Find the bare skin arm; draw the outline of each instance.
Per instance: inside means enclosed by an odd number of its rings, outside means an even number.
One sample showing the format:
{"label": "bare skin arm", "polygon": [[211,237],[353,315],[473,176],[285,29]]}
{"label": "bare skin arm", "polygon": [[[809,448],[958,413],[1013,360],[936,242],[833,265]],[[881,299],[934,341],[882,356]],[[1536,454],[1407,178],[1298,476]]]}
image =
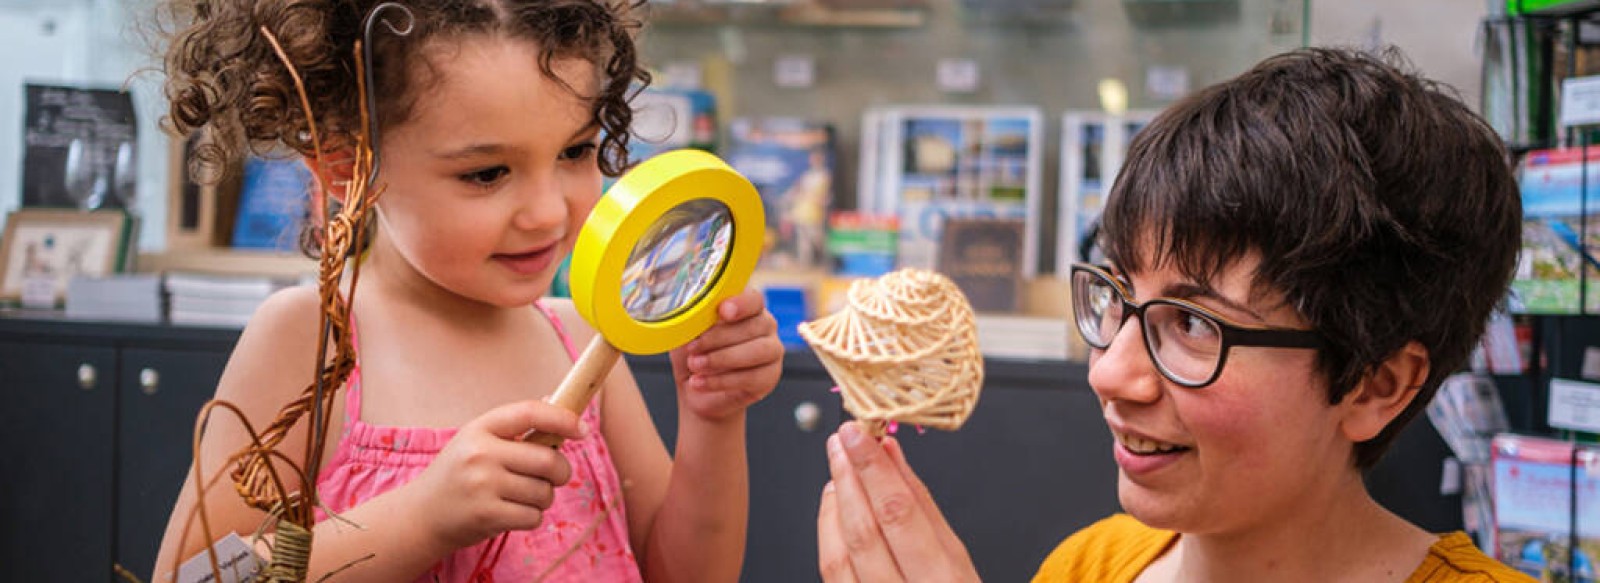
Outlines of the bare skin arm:
{"label": "bare skin arm", "polygon": [[669,457],[647,411],[637,383],[620,363],[603,393],[603,428],[624,485],[632,542],[646,578],[653,581],[736,581],[742,566],[748,515],[748,470],[745,439],[745,409],[773,390],[781,370],[782,348],[776,337],[776,325],[765,311],[758,292],[751,291],[726,301],[718,325],[671,356],[678,388],[679,431],[675,458]]}
{"label": "bare skin arm", "polygon": [[[405,580],[415,577],[447,554],[488,535],[484,532],[507,525],[537,524],[541,508],[548,506],[553,487],[531,476],[546,476],[549,482],[565,483],[566,461],[554,452],[512,439],[495,439],[500,435],[518,435],[532,427],[576,437],[577,417],[534,400],[501,406],[468,424],[439,457],[452,467],[424,473],[413,482],[353,508],[343,515],[362,529],[328,520],[315,527],[310,580],[371,555],[345,574],[370,580]],[[223,374],[215,397],[236,404],[258,432],[311,381],[310,363],[314,357],[318,309],[315,289],[295,288],[273,295],[258,311],[245,330]],[[177,564],[201,552],[214,539],[232,531],[248,537],[269,517],[245,505],[226,476],[208,488],[205,503],[211,531],[209,541],[198,519],[184,531],[198,503],[191,472],[173,510],[157,559],[155,581],[170,581]],[[249,437],[236,418],[219,411],[213,414],[199,454],[207,478],[225,468],[227,457],[247,445]],[[309,422],[302,420],[277,449],[298,462],[307,440]],[[504,488],[530,492],[523,500],[496,503],[492,496]],[[475,488],[487,494],[466,501],[448,496],[450,488]],[[298,489],[298,480],[287,465],[279,464],[279,472]],[[465,477],[450,481],[436,479],[446,469]],[[330,435],[337,435],[341,422],[336,413]]]}

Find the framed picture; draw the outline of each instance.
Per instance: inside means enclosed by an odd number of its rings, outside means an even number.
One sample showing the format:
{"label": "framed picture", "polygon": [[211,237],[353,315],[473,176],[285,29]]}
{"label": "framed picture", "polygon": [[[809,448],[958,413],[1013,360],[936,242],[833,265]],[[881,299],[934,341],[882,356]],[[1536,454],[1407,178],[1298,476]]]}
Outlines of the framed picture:
{"label": "framed picture", "polygon": [[12,212],[7,218],[3,236],[0,240],[0,300],[15,300],[23,296],[24,281],[53,281],[53,295],[58,301],[64,297],[67,283],[74,275],[103,276],[114,273],[121,268],[128,244],[129,216],[122,210],[83,211],[64,209],[23,208]]}

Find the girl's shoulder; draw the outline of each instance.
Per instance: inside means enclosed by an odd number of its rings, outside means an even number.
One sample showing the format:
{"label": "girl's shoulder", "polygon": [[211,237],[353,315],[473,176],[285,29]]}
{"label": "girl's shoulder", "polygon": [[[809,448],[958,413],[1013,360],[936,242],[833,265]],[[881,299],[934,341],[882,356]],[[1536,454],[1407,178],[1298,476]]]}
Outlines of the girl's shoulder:
{"label": "girl's shoulder", "polygon": [[271,399],[296,392],[311,380],[318,338],[320,334],[320,296],[315,286],[295,286],[275,292],[258,307],[243,330],[219,385],[219,397],[232,392],[234,397],[246,397],[241,392]]}

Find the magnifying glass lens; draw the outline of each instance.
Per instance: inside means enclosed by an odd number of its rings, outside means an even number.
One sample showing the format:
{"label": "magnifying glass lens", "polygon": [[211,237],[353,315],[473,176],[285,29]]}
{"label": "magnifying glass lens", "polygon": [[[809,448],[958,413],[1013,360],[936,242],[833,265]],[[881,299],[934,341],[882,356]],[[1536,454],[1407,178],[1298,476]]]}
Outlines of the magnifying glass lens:
{"label": "magnifying glass lens", "polygon": [[720,277],[725,266],[733,234],[732,213],[726,205],[716,199],[695,199],[683,203],[665,212],[635,244],[623,273],[622,290],[624,308],[633,319],[645,322],[658,322],[671,318],[699,301]]}

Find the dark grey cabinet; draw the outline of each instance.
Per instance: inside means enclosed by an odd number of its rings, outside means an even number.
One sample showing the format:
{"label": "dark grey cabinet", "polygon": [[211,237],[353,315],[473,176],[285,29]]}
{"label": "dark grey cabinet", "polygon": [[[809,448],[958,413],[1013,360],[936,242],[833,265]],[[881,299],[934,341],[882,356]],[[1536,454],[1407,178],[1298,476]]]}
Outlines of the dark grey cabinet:
{"label": "dark grey cabinet", "polygon": [[[238,334],[235,330],[94,323],[0,316],[0,543],[0,581],[114,581],[113,563],[142,578],[148,575],[172,504],[188,470],[196,412],[211,395]],[[987,581],[1027,581],[1047,552],[1068,534],[1117,510],[1112,444],[1082,364],[989,360],[985,388],[974,416],[959,433],[901,429],[900,438],[909,460],[927,484]],[[815,520],[821,489],[829,479],[824,442],[845,416],[825,369],[809,351],[792,351],[786,356],[784,375],[773,394],[749,410],[748,428],[751,506],[743,581],[761,582],[818,581]],[[1435,471],[1445,453],[1431,427],[1421,420],[1401,435],[1392,456],[1368,477],[1374,496],[1396,511],[1437,530],[1459,528],[1459,497],[1437,496],[1438,475],[1414,469]],[[627,358],[661,434],[672,448],[677,426],[676,392],[666,355]]]}
{"label": "dark grey cabinet", "polygon": [[0,389],[9,405],[0,408],[0,469],[0,579],[8,581],[118,581],[113,564],[142,579],[149,577],[168,516],[189,465],[195,415],[213,393],[238,331],[219,329],[192,329],[32,319],[0,318]]}
{"label": "dark grey cabinet", "polygon": [[0,523],[0,581],[110,581],[113,539],[109,527],[114,491],[114,459],[116,350],[109,346],[78,346],[59,343],[0,340],[0,381],[6,404],[0,407]]}
{"label": "dark grey cabinet", "polygon": [[[842,420],[838,396],[828,391],[833,385],[815,358],[792,351],[786,358],[784,374],[774,392],[747,412],[747,432],[750,482],[750,505],[747,541],[742,580],[754,582],[812,581],[818,580],[815,520],[822,487],[829,479],[824,440]],[[658,428],[670,450],[675,444],[677,421],[676,389],[666,355],[639,357],[627,357]]]}

